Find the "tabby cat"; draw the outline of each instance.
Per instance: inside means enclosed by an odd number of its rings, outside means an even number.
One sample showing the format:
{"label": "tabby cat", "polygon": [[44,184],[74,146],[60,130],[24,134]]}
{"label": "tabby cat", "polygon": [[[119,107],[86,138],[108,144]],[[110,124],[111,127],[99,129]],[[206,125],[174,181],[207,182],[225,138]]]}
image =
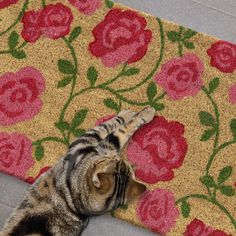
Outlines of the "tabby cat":
{"label": "tabby cat", "polygon": [[140,126],[151,121],[154,117],[155,109],[148,107],[137,113],[129,110],[121,111],[117,116],[106,122],[90,130],[70,144],[67,154],[52,168],[38,179],[30,188],[21,204],[15,211],[5,226],[0,236],[23,236],[27,235],[48,236],[70,236],[81,235],[82,231],[88,225],[89,216],[100,215],[115,209],[136,197],[146,190],[146,186],[135,180],[134,174],[129,164],[119,156],[120,152],[129,139]]}

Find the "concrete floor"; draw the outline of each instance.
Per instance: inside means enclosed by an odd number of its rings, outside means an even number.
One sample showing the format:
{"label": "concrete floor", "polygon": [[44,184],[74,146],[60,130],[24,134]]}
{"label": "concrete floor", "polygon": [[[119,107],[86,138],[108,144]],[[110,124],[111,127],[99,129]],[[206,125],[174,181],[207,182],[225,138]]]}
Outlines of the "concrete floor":
{"label": "concrete floor", "polygon": [[[236,43],[236,0],[113,0],[116,2],[122,3],[134,8],[168,20],[170,20],[182,25],[220,38],[226,40]],[[155,234],[150,232],[113,218],[108,215],[103,216],[91,219],[88,227],[82,236],[94,236],[98,235],[109,236],[124,236],[122,235],[131,236],[150,236]],[[0,228],[11,213],[13,209],[21,200],[28,185],[12,177],[7,176],[0,173]]]}

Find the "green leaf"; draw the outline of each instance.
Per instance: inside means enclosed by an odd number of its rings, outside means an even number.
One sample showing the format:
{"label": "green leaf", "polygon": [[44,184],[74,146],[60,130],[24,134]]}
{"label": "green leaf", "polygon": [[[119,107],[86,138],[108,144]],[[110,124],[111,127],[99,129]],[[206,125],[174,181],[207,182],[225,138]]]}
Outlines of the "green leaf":
{"label": "green leaf", "polygon": [[19,38],[19,34],[15,31],[11,32],[11,33],[8,39],[8,45],[10,50],[12,50],[17,46]]}
{"label": "green leaf", "polygon": [[150,84],[148,85],[146,93],[147,93],[147,96],[150,101],[153,100],[154,96],[155,97],[157,93],[157,87],[155,82],[150,82]]}
{"label": "green leaf", "polygon": [[105,106],[116,111],[117,112],[119,112],[120,108],[118,104],[112,99],[108,98],[109,99],[104,99],[104,101],[103,101]]}
{"label": "green leaf", "polygon": [[160,103],[155,103],[157,104],[151,104],[151,105],[156,111],[160,111],[164,109],[165,108],[164,104]]}
{"label": "green leaf", "polygon": [[60,122],[55,123],[56,128],[57,128],[62,131],[69,130],[70,128],[70,126],[68,122],[62,121]]}
{"label": "green leaf", "polygon": [[169,31],[167,34],[169,40],[173,42],[176,42],[181,40],[181,38],[179,32],[173,31]]}
{"label": "green leaf", "polygon": [[112,217],[115,217],[115,211],[113,209],[110,214],[111,214]]}
{"label": "green leaf", "polygon": [[199,118],[202,125],[214,127],[215,123],[215,119],[214,118],[209,112],[205,111],[200,111],[199,114]]}
{"label": "green leaf", "polygon": [[209,129],[211,130],[205,130],[200,139],[200,141],[207,141],[212,137],[215,132],[215,130],[213,129]]}
{"label": "green leaf", "polygon": [[85,133],[85,130],[83,129],[79,129],[75,128],[77,129],[72,130],[72,132],[75,137],[79,137]]}
{"label": "green leaf", "polygon": [[107,7],[111,9],[113,6],[114,4],[115,3],[110,0],[106,0],[105,2]]}
{"label": "green leaf", "polygon": [[26,53],[22,50],[17,50],[19,51],[16,50],[12,50],[14,51],[10,51],[11,55],[16,58],[18,59],[22,59],[26,58]]}
{"label": "green leaf", "polygon": [[65,77],[64,79],[58,82],[57,87],[58,88],[64,87],[68,85],[68,83],[69,85],[72,79],[72,77]]}
{"label": "green leaf", "polygon": [[225,185],[219,187],[220,192],[226,196],[230,197],[235,195],[235,189],[231,186],[223,186]]}
{"label": "green leaf", "polygon": [[126,204],[122,205],[118,208],[120,208],[124,210],[128,209],[128,205]]}
{"label": "green leaf", "polygon": [[36,160],[39,161],[43,158],[44,154],[44,147],[40,144],[36,146],[35,153]]}
{"label": "green leaf", "polygon": [[187,201],[183,201],[181,205],[181,211],[184,218],[187,218],[189,216],[190,212],[190,206],[188,202]]}
{"label": "green leaf", "polygon": [[69,61],[68,60],[60,59],[58,61],[58,67],[60,72],[66,74],[73,74],[75,71],[74,65]]}
{"label": "green leaf", "polygon": [[94,86],[94,85],[96,82],[98,77],[98,73],[96,69],[94,69],[96,68],[92,66],[90,67],[89,68],[87,72],[87,77],[90,82],[90,85],[93,86]]}
{"label": "green leaf", "polygon": [[124,76],[131,76],[139,73],[141,71],[137,68],[130,68],[128,69],[121,74]]}
{"label": "green leaf", "polygon": [[80,111],[76,113],[72,121],[71,125],[71,129],[73,130],[78,126],[82,124],[86,117],[88,112],[88,109],[81,109]]}
{"label": "green leaf", "polygon": [[227,166],[222,169],[220,171],[218,178],[218,183],[221,184],[223,183],[231,176],[232,172],[232,168],[231,166]]}
{"label": "green leaf", "polygon": [[195,47],[193,42],[183,41],[184,46],[189,49],[194,49]]}
{"label": "green leaf", "polygon": [[207,175],[205,176],[200,177],[200,180],[205,186],[210,187],[215,187],[216,185],[216,184],[212,176]]}
{"label": "green leaf", "polygon": [[192,37],[197,34],[197,32],[191,29],[188,29],[188,30],[184,32],[184,39],[188,39]]}
{"label": "green leaf", "polygon": [[233,137],[235,140],[236,138],[236,119],[232,119],[230,123],[231,133],[232,131]]}
{"label": "green leaf", "polygon": [[77,27],[75,27],[70,34],[69,39],[70,44],[72,41],[73,41],[78,37],[81,32],[81,27],[79,26]]}
{"label": "green leaf", "polygon": [[208,88],[209,92],[210,93],[214,92],[219,85],[219,78],[217,77],[213,79],[212,79],[210,83],[209,84],[209,90]]}

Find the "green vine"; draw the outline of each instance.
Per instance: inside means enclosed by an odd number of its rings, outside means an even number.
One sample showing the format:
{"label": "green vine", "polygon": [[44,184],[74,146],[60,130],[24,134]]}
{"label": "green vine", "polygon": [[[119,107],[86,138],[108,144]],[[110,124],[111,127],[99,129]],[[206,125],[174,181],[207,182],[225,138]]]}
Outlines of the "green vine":
{"label": "green vine", "polygon": [[17,24],[20,20],[24,14],[28,6],[29,2],[29,0],[25,0],[25,1],[19,14],[13,24],[11,25],[5,30],[0,33],[0,37],[1,36],[8,32],[17,25]]}
{"label": "green vine", "polygon": [[160,36],[161,44],[160,48],[159,57],[155,65],[155,66],[148,76],[143,80],[139,83],[131,87],[117,90],[118,93],[121,93],[130,92],[138,88],[143,85],[148,81],[152,79],[160,65],[162,61],[164,54],[165,41],[163,25],[160,19],[158,18],[157,17],[157,21],[159,25]]}
{"label": "green vine", "polygon": [[46,0],[42,0],[42,6],[43,8],[46,7]]}
{"label": "green vine", "polygon": [[188,49],[194,49],[195,47],[194,43],[188,40],[192,39],[191,38],[197,34],[197,32],[192,30],[193,29],[186,29],[182,26],[180,26],[179,29],[179,31],[169,31],[167,34],[169,40],[174,43],[178,43],[178,54],[181,58],[183,55],[183,49],[184,47]]}
{"label": "green vine", "polygon": [[[16,31],[12,31],[9,36],[8,39],[8,45],[9,49],[0,51],[0,54],[10,54],[14,57],[18,59],[22,59],[26,57],[26,53],[22,50],[27,44],[27,42],[25,41],[18,46],[19,40],[19,36],[17,32]],[[12,30],[22,18],[28,6],[29,2],[29,0],[26,0],[23,5],[21,10],[16,19],[7,29],[1,32],[0,33],[0,37]]]}
{"label": "green vine", "polygon": [[214,160],[219,152],[229,146],[236,143],[236,121],[234,118],[231,122],[230,125],[233,136],[233,140],[224,143],[219,146],[220,124],[220,115],[218,107],[211,94],[216,90],[219,85],[219,78],[214,78],[209,84],[208,89],[203,85],[202,90],[206,95],[213,107],[214,111],[214,115],[213,115],[206,111],[201,111],[199,114],[200,123],[208,128],[204,132],[201,137],[201,141],[207,141],[214,136],[214,139],[212,151],[205,169],[204,175],[200,177],[200,181],[207,188],[208,195],[200,194],[192,194],[185,196],[181,198],[176,201],[176,205],[181,204],[181,209],[182,213],[185,218],[189,216],[190,212],[190,206],[188,200],[192,198],[202,199],[207,201],[213,204],[223,211],[230,220],[236,230],[236,221],[229,211],[217,200],[217,194],[218,190],[222,194],[229,197],[235,196],[235,191],[233,187],[228,185],[224,184],[227,179],[231,176],[232,172],[232,166],[227,166],[220,170],[217,181],[213,177],[210,173],[210,169]]}
{"label": "green vine", "polygon": [[88,68],[87,77],[89,83],[87,87],[81,89],[77,92],[75,92],[75,87],[77,83],[78,67],[78,62],[74,46],[73,45],[74,40],[78,37],[81,31],[81,27],[75,27],[72,31],[68,38],[64,37],[62,39],[66,45],[70,52],[72,60],[60,59],[58,61],[58,65],[59,71],[65,76],[62,80],[58,82],[58,88],[63,88],[71,83],[71,87],[69,95],[62,109],[58,120],[55,124],[55,126],[60,132],[63,138],[57,137],[48,137],[37,140],[32,144],[35,146],[35,154],[37,161],[43,157],[44,150],[43,143],[48,141],[59,142],[67,146],[69,146],[71,134],[78,136],[82,134],[85,131],[79,127],[85,119],[88,111],[88,109],[84,108],[77,112],[74,116],[73,120],[69,122],[65,119],[65,115],[72,101],[77,97],[87,92],[94,90],[102,90],[107,92],[116,98],[116,101],[111,98],[104,99],[104,105],[111,109],[115,110],[118,113],[121,109],[122,103],[138,106],[144,106],[149,105],[153,106],[156,110],[160,110],[164,109],[164,104],[158,102],[166,96],[165,92],[158,96],[157,93],[156,84],[153,82],[150,83],[146,91],[148,100],[140,102],[131,100],[122,94],[125,92],[134,90],[144,84],[153,77],[161,62],[163,57],[164,43],[164,32],[161,20],[157,18],[159,25],[161,42],[160,55],[154,68],[148,76],[141,82],[132,87],[128,88],[128,90],[117,90],[110,87],[112,84],[122,77],[133,76],[140,72],[139,68],[129,67],[125,62],[120,72],[114,77],[98,85],[97,82],[99,75],[95,67],[92,66]]}

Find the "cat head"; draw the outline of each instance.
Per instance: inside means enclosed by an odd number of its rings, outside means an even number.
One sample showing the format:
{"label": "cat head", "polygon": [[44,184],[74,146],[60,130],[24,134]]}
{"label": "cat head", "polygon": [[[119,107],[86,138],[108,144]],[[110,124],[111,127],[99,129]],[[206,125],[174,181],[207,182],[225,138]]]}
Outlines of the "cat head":
{"label": "cat head", "polygon": [[83,170],[83,174],[81,180],[79,184],[78,192],[80,196],[79,203],[81,207],[82,205],[81,213],[92,215],[98,215],[115,209],[122,205],[127,204],[127,203],[141,194],[146,190],[146,186],[136,180],[132,169],[130,165],[119,157],[114,157],[110,158],[106,157],[102,158],[95,159],[93,161],[89,160],[90,164],[85,166]]}

